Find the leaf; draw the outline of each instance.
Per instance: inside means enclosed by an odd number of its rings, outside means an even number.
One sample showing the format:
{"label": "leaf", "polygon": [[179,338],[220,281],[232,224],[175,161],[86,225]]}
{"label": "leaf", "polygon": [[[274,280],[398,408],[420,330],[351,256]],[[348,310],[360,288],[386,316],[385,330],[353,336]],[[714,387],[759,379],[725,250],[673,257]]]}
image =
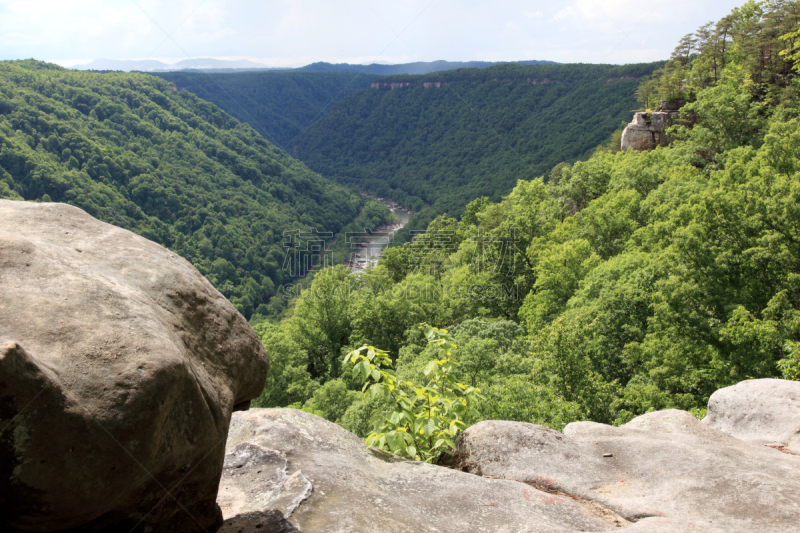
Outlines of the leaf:
{"label": "leaf", "polygon": [[423,368],[423,372],[426,377],[438,367],[437,361],[431,361]]}
{"label": "leaf", "polygon": [[361,380],[367,380],[370,372],[371,366],[367,360],[363,360],[360,364],[360,372],[362,376]]}
{"label": "leaf", "polygon": [[386,439],[390,449],[393,453],[403,447],[403,437],[395,432],[391,432],[386,435]]}
{"label": "leaf", "polygon": [[378,384],[373,384],[369,389],[368,391],[370,400],[374,400],[374,399],[377,395],[382,393],[382,392],[379,388]]}

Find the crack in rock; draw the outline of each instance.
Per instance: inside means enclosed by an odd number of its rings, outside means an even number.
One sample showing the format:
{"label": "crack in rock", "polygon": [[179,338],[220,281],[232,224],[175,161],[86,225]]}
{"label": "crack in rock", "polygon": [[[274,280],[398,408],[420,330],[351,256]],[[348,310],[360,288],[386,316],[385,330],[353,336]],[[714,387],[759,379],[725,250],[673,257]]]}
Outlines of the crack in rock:
{"label": "crack in rock", "polygon": [[229,530],[224,527],[221,531],[238,531],[249,524],[259,529],[256,524],[270,524],[268,531],[297,531],[288,523],[278,526],[279,522],[287,520],[313,490],[312,484],[300,470],[289,474],[290,464],[280,453],[250,443],[242,443],[233,450],[226,454],[218,499]]}

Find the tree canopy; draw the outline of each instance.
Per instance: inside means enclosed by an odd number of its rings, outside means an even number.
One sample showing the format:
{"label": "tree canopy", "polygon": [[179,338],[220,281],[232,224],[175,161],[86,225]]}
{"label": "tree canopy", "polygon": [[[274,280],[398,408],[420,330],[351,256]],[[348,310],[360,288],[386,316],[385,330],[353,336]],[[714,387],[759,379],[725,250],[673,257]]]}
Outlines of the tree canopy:
{"label": "tree canopy", "polygon": [[760,1],[750,0],[718,21],[708,23],[694,32],[683,37],[664,68],[657,70],[647,82],[642,84],[639,90],[640,99],[647,108],[658,108],[662,102],[693,101],[699,91],[716,85],[727,72],[734,68],[746,75],[758,89],[757,100],[768,101],[773,105],[785,97],[784,90],[794,91],[791,81],[798,74],[794,67],[800,55],[800,4],[795,0],[772,0]]}

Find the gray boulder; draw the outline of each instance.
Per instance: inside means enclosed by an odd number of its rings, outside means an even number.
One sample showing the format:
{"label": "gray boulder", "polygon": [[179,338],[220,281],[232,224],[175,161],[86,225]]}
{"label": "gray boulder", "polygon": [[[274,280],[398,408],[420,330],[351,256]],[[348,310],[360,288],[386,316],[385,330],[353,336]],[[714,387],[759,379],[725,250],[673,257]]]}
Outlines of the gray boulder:
{"label": "gray boulder", "polygon": [[621,145],[621,151],[627,151],[629,148],[637,151],[642,151],[651,149],[655,147],[655,141],[653,133],[646,128],[640,128],[629,125],[623,130]]}
{"label": "gray boulder", "polygon": [[240,533],[262,531],[308,532],[433,533],[500,533],[604,531],[627,525],[625,520],[601,505],[564,495],[547,492],[518,481],[486,478],[439,466],[410,461],[365,446],[362,440],[338,426],[314,415],[292,409],[255,409],[233,415],[228,439],[226,460],[218,499],[226,520],[220,533]]}
{"label": "gray boulder", "polygon": [[61,204],[41,204],[0,200],[0,459],[0,531],[209,531],[222,522],[216,499],[230,417],[235,407],[244,409],[263,388],[269,361],[259,340],[242,316],[193,266],[170,251],[133,233],[102,223],[77,208]]}
{"label": "gray boulder", "polygon": [[778,448],[795,454],[800,455],[800,382],[776,379],[756,379],[742,382],[716,391],[709,400],[707,417],[702,422],[710,427],[746,441]]}
{"label": "gray boulder", "polygon": [[743,531],[788,533],[800,531],[800,458],[769,448],[742,441],[701,423],[692,415],[683,411],[669,410],[643,415],[618,428],[587,421],[569,424],[562,433],[537,425],[513,422],[485,421],[468,428],[458,441],[458,450],[464,469],[481,475],[515,480],[591,502],[616,512],[632,523],[627,531],[666,532],[687,531],[720,532]]}

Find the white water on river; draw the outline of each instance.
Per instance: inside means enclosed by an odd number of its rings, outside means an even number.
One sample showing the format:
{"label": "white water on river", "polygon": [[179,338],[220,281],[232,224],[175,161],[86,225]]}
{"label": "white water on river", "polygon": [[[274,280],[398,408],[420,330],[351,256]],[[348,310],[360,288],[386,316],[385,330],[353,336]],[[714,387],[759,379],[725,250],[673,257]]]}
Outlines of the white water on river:
{"label": "white water on river", "polygon": [[350,260],[347,264],[353,272],[363,271],[364,269],[376,266],[383,252],[393,240],[396,233],[406,225],[410,218],[410,214],[400,209],[391,208],[389,209],[400,218],[400,222],[390,226],[376,228],[373,232],[366,233],[363,238],[354,238]]}

